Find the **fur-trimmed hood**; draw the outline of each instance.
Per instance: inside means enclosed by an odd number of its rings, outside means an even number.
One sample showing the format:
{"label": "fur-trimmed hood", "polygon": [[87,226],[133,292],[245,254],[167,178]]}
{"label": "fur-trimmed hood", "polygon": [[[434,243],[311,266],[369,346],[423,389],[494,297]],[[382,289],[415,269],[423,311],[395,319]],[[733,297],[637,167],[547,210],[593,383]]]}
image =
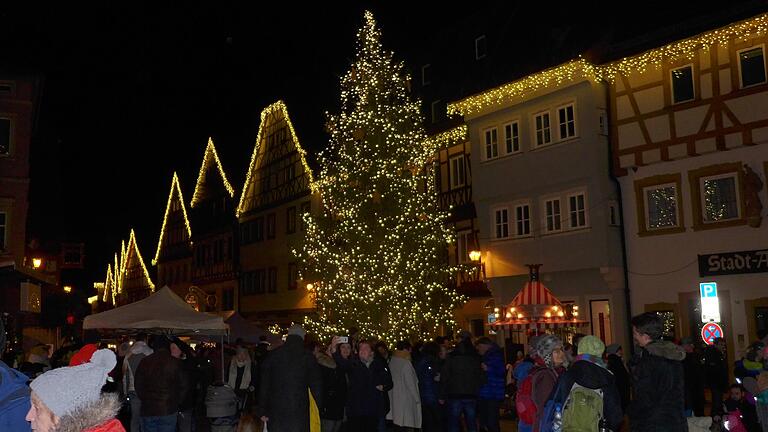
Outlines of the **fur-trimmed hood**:
{"label": "fur-trimmed hood", "polygon": [[319,365],[331,369],[335,369],[337,366],[335,360],[331,357],[324,353],[320,352],[315,354],[316,359]]}
{"label": "fur-trimmed hood", "polygon": [[86,431],[101,425],[116,417],[121,407],[121,401],[118,393],[102,393],[100,399],[92,403],[77,409],[72,412],[61,417],[58,425],[55,429],[55,432],[77,432]]}
{"label": "fur-trimmed hood", "polygon": [[683,348],[669,341],[653,341],[644,347],[647,352],[653,355],[676,361],[681,361],[685,358],[686,354]]}

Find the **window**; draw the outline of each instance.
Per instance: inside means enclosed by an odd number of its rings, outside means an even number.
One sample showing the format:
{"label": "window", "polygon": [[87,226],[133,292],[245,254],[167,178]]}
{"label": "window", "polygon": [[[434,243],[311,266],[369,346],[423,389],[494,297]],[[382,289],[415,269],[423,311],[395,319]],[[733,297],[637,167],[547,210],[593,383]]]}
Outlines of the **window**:
{"label": "window", "polygon": [[306,231],[306,224],[304,221],[304,216],[305,214],[309,214],[311,210],[311,204],[309,201],[301,204],[301,218],[299,222],[300,227],[301,231]]}
{"label": "window", "polygon": [[436,100],[431,103],[431,122],[436,123],[440,121],[443,117],[443,113],[445,110],[445,106],[441,100]]}
{"label": "window", "polygon": [[288,182],[292,180],[296,177],[295,167],[295,163],[290,163],[286,169],[285,174],[285,181]]}
{"label": "window", "polygon": [[296,232],[296,207],[292,206],[287,209],[286,214],[286,231],[289,235]]}
{"label": "window", "polygon": [[738,52],[741,84],[741,87],[744,88],[765,83],[766,81],[766,73],[764,55],[762,46],[739,51],[739,54]]}
{"label": "window", "polygon": [[676,69],[672,69],[671,74],[673,103],[680,103],[693,100],[695,96],[693,77],[693,67],[689,65]]}
{"label": "window", "polygon": [[730,173],[715,176],[700,178],[701,201],[703,222],[708,223],[718,222],[731,220],[740,219],[739,202],[736,173]]}
{"label": "window", "polygon": [[431,79],[431,64],[426,64],[424,65],[423,65],[421,70],[422,74],[422,85],[425,86],[429,85],[431,82],[430,77]]}
{"label": "window", "polygon": [[515,206],[515,218],[516,228],[515,235],[519,237],[522,236],[527,236],[531,234],[530,219],[530,204],[524,204]]}
{"label": "window", "polygon": [[267,289],[268,293],[277,293],[277,267],[269,267],[268,272]]}
{"label": "window", "polygon": [[585,195],[582,193],[568,196],[569,202],[569,221],[571,229],[587,227],[585,200]]}
{"label": "window", "polygon": [[222,310],[234,310],[234,293],[232,289],[225,289],[222,293]]}
{"label": "window", "polygon": [[256,294],[264,294],[266,287],[266,272],[263,268],[254,272],[254,286],[255,286],[254,290]]}
{"label": "window", "polygon": [[472,240],[472,231],[462,231],[457,234],[457,255],[459,263],[464,263],[469,261],[469,253],[473,243]]}
{"label": "window", "polygon": [[10,155],[11,135],[11,120],[7,118],[0,118],[0,156]]}
{"label": "window", "polygon": [[465,185],[465,161],[463,153],[462,155],[456,156],[450,159],[449,170],[450,168],[450,184],[452,189],[455,188],[461,187]]}
{"label": "window", "polygon": [[495,210],[494,215],[495,238],[500,239],[509,237],[508,214],[508,210],[505,208]]}
{"label": "window", "polygon": [[545,202],[546,224],[546,232],[555,232],[560,231],[562,227],[561,212],[561,203],[559,198],[555,199],[547,200]]}
{"label": "window", "polygon": [[609,134],[609,124],[607,111],[603,109],[599,109],[599,124],[600,134],[606,136],[610,135]]}
{"label": "window", "polygon": [[655,230],[676,227],[678,226],[678,200],[677,196],[678,190],[676,184],[663,184],[645,188],[643,192],[645,202],[646,214],[646,228],[649,230]]}
{"label": "window", "polygon": [[574,104],[568,105],[558,109],[559,133],[560,140],[576,137],[576,127],[574,113]]}
{"label": "window", "polygon": [[609,225],[614,226],[619,226],[620,224],[619,208],[618,203],[614,202],[609,202]]}
{"label": "window", "polygon": [[488,160],[498,157],[498,143],[497,128],[490,128],[485,131],[485,159]]}
{"label": "window", "polygon": [[13,93],[14,87],[12,83],[4,82],[0,82],[0,95],[9,95]]}
{"label": "window", "polygon": [[537,146],[545,145],[551,143],[550,118],[549,113],[545,112],[535,116],[536,142]]}
{"label": "window", "polygon": [[268,214],[266,217],[266,221],[267,239],[273,239],[275,238],[276,228],[276,220],[275,215],[273,212],[272,214]]}
{"label": "window", "polygon": [[487,43],[485,35],[481,35],[475,39],[475,60],[479,60],[486,57]]}
{"label": "window", "polygon": [[264,237],[264,217],[257,217],[252,223],[252,241],[263,241]]}
{"label": "window", "polygon": [[504,126],[505,138],[505,150],[507,154],[516,153],[520,151],[519,134],[519,123],[516,121],[507,124]]}
{"label": "window", "polygon": [[289,280],[288,290],[296,290],[298,283],[298,271],[296,263],[288,263],[288,282]]}

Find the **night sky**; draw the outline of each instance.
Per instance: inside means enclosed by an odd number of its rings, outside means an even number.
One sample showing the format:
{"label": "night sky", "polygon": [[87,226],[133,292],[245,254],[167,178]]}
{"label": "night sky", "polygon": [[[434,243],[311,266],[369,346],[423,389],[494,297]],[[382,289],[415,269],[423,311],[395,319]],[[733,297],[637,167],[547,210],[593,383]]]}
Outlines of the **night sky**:
{"label": "night sky", "polygon": [[[355,34],[366,8],[373,11],[383,31],[385,47],[394,51],[400,60],[429,57],[425,49],[442,29],[459,26],[469,15],[482,20],[480,5],[438,2],[413,8],[417,2],[271,2],[251,1],[169,2],[105,1],[89,3],[15,1],[0,5],[0,71],[38,73],[44,80],[33,141],[29,233],[42,239],[86,242],[88,275],[93,280],[102,278],[110,258],[133,227],[146,263],[155,251],[173,171],[178,171],[187,205],[191,196],[208,136],[213,137],[228,176],[239,196],[256,136],[261,109],[278,99],[285,100],[301,143],[312,153],[325,147],[324,112],[337,110],[339,76],[345,72],[354,54]],[[690,2],[665,15],[653,9],[672,2],[655,1],[635,4],[645,11],[629,15],[630,22],[609,23],[629,16],[607,8],[584,9],[582,2],[564,2],[560,9],[549,4],[504,2],[521,16],[533,18],[506,21],[525,46],[537,42],[525,40],[526,33],[542,34],[579,20],[585,25],[640,34],[647,28],[674,23],[680,16],[718,7],[718,2]],[[537,68],[520,59],[521,67]]]}

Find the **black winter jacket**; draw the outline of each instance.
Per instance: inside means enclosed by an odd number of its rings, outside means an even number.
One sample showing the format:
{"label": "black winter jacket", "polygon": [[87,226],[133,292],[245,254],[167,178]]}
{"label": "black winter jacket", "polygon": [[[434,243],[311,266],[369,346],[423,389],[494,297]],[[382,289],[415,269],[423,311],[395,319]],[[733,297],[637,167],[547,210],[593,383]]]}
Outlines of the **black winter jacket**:
{"label": "black winter jacket", "polygon": [[687,431],[687,421],[684,415],[684,375],[682,361],[685,357],[685,353],[682,348],[668,341],[653,341],[641,349],[633,362],[631,370],[633,382],[633,399],[629,407],[629,420],[631,432],[656,432],[661,431],[670,432]]}
{"label": "black winter jacket", "polygon": [[630,400],[630,381],[631,379],[629,373],[626,368],[621,357],[615,354],[611,354],[607,356],[607,368],[613,373],[617,388],[620,396],[622,409],[626,409],[628,407]]}
{"label": "black winter jacket", "polygon": [[447,358],[440,375],[440,398],[444,400],[447,399],[476,399],[482,386],[485,382],[485,374],[482,369],[482,359],[469,341],[462,341]]}
{"label": "black winter jacket", "polygon": [[347,399],[347,385],[346,376],[343,370],[337,366],[336,362],[329,356],[321,353],[316,355],[321,370],[323,381],[323,403],[319,408],[321,418],[331,420],[342,420],[344,417],[344,410]]}
{"label": "black winter jacket", "polygon": [[[367,367],[359,358],[344,359],[338,352],[333,355],[336,363],[347,375],[349,384],[347,396],[347,417],[358,417],[367,416],[384,417],[390,410],[388,391],[392,389],[393,385],[391,374],[386,363],[380,358],[375,356],[371,364]],[[383,386],[383,391],[375,388],[379,385]]]}
{"label": "black winter jacket", "polygon": [[157,349],[154,353],[142,359],[134,375],[136,393],[141,401],[141,416],[165,416],[177,413],[185,400],[190,387],[190,382],[181,360],[173,357],[168,349]]}
{"label": "black winter jacket", "polygon": [[268,428],[270,432],[309,432],[310,428],[309,413],[309,395],[308,390],[310,390],[318,406],[322,406],[322,379],[321,372],[314,355],[305,349],[302,337],[290,335],[282,346],[271,352],[264,361],[261,370],[261,378],[259,390],[259,407],[260,415],[269,417]]}

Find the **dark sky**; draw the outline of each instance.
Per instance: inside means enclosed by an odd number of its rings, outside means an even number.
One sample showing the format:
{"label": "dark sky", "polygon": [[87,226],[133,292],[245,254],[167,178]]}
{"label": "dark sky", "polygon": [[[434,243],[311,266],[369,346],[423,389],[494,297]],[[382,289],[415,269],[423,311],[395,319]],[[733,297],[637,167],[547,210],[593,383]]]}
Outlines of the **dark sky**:
{"label": "dark sky", "polygon": [[[44,78],[32,153],[31,217],[27,231],[41,238],[86,241],[89,276],[100,278],[119,243],[134,228],[146,262],[153,258],[173,170],[179,173],[185,198],[189,203],[208,135],[213,137],[229,177],[239,196],[258,127],[260,110],[277,99],[285,100],[300,140],[311,153],[324,147],[328,136],[323,132],[324,112],[338,109],[338,81],[354,54],[355,32],[362,22],[362,10],[372,9],[383,29],[385,46],[406,59],[429,57],[429,44],[440,44],[439,32],[456,27],[475,13],[474,22],[483,22],[482,8],[468,3],[374,1],[360,2],[164,1],[37,2],[17,0],[0,5],[0,69],[40,74]],[[517,8],[520,19],[500,21],[522,36],[533,29],[540,35],[579,19],[594,25],[615,20],[616,8],[584,7],[582,2],[566,2],[555,12],[551,4],[503,2],[508,8]],[[689,2],[671,15],[660,14],[651,7],[617,27],[631,34],[689,13],[688,8],[716,8],[717,2]],[[654,1],[645,5],[671,3]]]}

